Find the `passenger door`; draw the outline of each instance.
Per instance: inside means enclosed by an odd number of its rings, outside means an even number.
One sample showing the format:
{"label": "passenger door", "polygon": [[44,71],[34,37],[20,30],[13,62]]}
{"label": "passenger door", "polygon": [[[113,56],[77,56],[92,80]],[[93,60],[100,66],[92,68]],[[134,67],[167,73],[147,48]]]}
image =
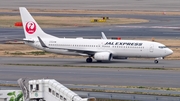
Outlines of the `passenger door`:
{"label": "passenger door", "polygon": [[154,51],[154,45],[152,44],[150,44],[150,48],[149,51],[152,52]]}

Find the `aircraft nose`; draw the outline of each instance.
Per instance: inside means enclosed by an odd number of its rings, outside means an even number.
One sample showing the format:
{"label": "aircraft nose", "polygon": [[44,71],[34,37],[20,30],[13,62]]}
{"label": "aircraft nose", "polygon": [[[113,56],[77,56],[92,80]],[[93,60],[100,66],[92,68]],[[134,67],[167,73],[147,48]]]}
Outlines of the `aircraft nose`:
{"label": "aircraft nose", "polygon": [[170,49],[167,49],[166,53],[168,54],[166,55],[170,55],[174,52]]}

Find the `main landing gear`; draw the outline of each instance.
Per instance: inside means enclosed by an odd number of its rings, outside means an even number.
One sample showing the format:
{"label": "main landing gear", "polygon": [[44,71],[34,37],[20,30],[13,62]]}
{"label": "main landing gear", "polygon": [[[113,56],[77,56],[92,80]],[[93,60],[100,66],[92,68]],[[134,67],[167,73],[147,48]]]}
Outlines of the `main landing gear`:
{"label": "main landing gear", "polygon": [[92,63],[92,58],[90,57],[89,56],[86,60],[87,63]]}
{"label": "main landing gear", "polygon": [[[89,56],[86,60],[87,63],[92,63],[93,59],[90,57]],[[103,62],[101,60],[97,60],[98,64],[99,63]]]}

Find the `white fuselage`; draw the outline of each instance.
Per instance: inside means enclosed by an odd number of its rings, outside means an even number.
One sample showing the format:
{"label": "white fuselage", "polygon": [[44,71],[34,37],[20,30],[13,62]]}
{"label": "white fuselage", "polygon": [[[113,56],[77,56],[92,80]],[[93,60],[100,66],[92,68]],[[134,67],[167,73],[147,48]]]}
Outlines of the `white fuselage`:
{"label": "white fuselage", "polygon": [[[27,42],[25,43],[36,48],[44,50],[48,52],[51,52],[59,54],[74,55],[87,55],[86,52],[80,53],[82,52],[78,52],[82,50],[82,51],[98,52],[108,52],[112,53],[113,57],[148,57],[153,58],[164,57],[169,55],[173,53],[173,51],[164,45],[160,43],[148,41],[132,40],[111,40],[93,39],[78,39],[60,38],[53,39],[51,38],[42,38],[42,39],[46,46],[50,47],[48,48],[46,48],[42,47],[38,39],[36,38],[34,38],[34,43],[29,43]],[[74,51],[69,51],[69,49],[72,50]]]}

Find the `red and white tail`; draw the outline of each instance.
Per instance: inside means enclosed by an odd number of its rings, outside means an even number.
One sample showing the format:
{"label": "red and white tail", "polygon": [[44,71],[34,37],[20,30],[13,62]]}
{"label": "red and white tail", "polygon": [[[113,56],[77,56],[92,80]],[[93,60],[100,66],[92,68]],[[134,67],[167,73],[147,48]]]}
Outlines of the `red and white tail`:
{"label": "red and white tail", "polygon": [[45,38],[56,38],[56,37],[45,33],[40,27],[28,11],[25,7],[19,7],[21,17],[23,25],[24,33],[25,33],[25,37],[28,39],[40,37]]}

